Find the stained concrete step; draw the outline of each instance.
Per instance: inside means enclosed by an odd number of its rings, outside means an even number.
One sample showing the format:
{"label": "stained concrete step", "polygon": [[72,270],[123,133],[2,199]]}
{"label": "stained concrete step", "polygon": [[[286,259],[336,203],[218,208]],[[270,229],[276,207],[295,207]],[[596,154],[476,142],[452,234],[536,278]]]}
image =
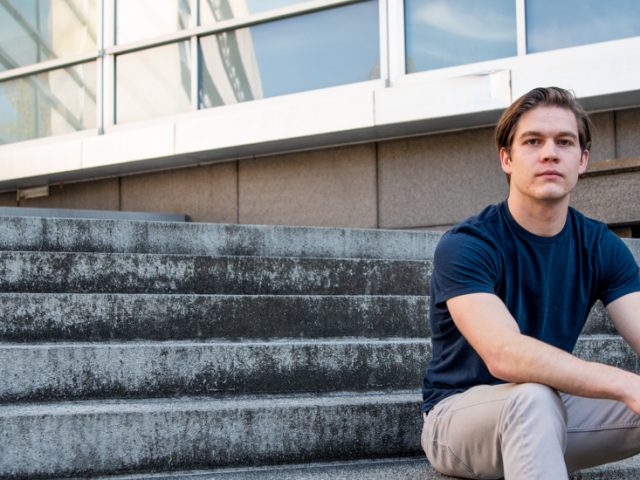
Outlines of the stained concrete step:
{"label": "stained concrete step", "polygon": [[442,234],[437,232],[369,229],[357,229],[192,223],[150,222],[126,220],[108,220],[64,219],[0,216],[0,250],[29,250],[54,251],[155,253],[224,256],[242,255],[312,257],[412,259],[432,259],[434,247]]}
{"label": "stained concrete step", "polygon": [[[259,339],[288,337],[321,338],[348,336],[389,337],[428,337],[430,333],[428,321],[429,298],[425,296],[394,296],[234,295],[102,294],[78,294],[0,293],[0,342],[90,341],[147,339],[151,340],[220,339],[235,340],[245,338]],[[597,303],[591,313],[584,330],[584,334],[612,334],[616,333],[601,304]]]}
{"label": "stained concrete step", "polygon": [[23,252],[0,252],[0,291],[15,292],[83,292],[122,293],[263,294],[388,294],[421,295],[427,294],[432,261],[361,259],[246,257],[220,257],[181,255]]}
{"label": "stained concrete step", "polygon": [[0,342],[90,341],[146,339],[151,340],[244,339],[248,338],[259,339],[288,337],[309,338],[321,338],[347,336],[388,337],[427,337],[429,333],[427,322],[428,298],[423,296],[332,296],[242,295],[78,294],[0,293]]}
{"label": "stained concrete step", "polygon": [[0,405],[0,477],[5,479],[40,478],[160,471],[241,466],[251,466],[400,456],[420,454],[419,439],[422,419],[418,409],[420,398],[415,392],[400,391],[381,393],[250,397],[113,401],[64,402],[50,404]]}
{"label": "stained concrete step", "polygon": [[[30,345],[0,344],[0,401],[4,402],[87,399],[92,398],[129,398],[186,395],[270,394],[289,393],[412,389],[419,391],[425,365],[431,354],[430,339],[395,339],[377,340],[361,338],[321,340],[284,340],[265,342],[196,342],[35,344]],[[612,365],[632,371],[638,371],[638,361],[632,349],[618,336],[597,335],[581,337],[575,351],[579,357]]]}
{"label": "stained concrete step", "polygon": [[[428,464],[424,456],[403,458],[386,458],[382,459],[319,463],[246,468],[227,468],[205,471],[190,471],[94,477],[94,480],[264,480],[387,480],[391,479],[416,480],[442,480],[455,478],[439,474]],[[635,480],[640,478],[640,457],[633,457],[622,461],[575,472],[570,475],[570,480]]]}
{"label": "stained concrete step", "polygon": [[200,395],[261,394],[412,389],[419,392],[425,360],[431,356],[430,340],[426,339],[397,339],[375,340],[363,338],[322,340],[285,340],[265,342],[225,342],[87,343],[20,345],[0,343],[0,402],[66,400],[97,398],[145,398],[178,395]]}

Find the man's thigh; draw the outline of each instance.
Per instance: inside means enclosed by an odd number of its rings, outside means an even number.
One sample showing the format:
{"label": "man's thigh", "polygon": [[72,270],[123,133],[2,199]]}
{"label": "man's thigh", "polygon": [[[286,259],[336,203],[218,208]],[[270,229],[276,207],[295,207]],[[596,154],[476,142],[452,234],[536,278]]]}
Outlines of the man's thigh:
{"label": "man's thigh", "polygon": [[565,458],[569,472],[627,458],[640,452],[640,417],[626,407],[623,403],[611,400],[586,398],[560,393],[567,412],[567,447],[565,453]]}
{"label": "man's thigh", "polygon": [[499,427],[504,404],[511,392],[512,384],[490,386],[484,385],[474,387],[464,392],[445,399],[436,405],[426,417],[422,435],[422,445],[430,462],[441,472],[467,478],[501,478],[503,474],[502,458],[500,450]]}
{"label": "man's thigh", "polygon": [[436,469],[445,474],[469,478],[500,478],[504,476],[510,479],[568,478],[564,457],[566,434],[566,420],[565,407],[556,391],[548,387],[534,383],[516,384],[508,383],[500,385],[473,387],[465,392],[446,399],[436,405],[425,419],[422,438],[422,445],[429,460]]}

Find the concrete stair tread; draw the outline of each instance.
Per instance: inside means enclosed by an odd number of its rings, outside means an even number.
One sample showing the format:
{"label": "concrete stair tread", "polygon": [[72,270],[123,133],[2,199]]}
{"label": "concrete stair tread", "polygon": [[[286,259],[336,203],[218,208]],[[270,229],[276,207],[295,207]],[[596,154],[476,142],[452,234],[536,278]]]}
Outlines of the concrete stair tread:
{"label": "concrete stair tread", "polygon": [[157,340],[208,338],[216,337],[243,338],[368,336],[375,337],[426,337],[429,333],[427,322],[428,298],[421,296],[403,295],[252,295],[157,294],[0,293],[0,339],[7,341],[27,341],[88,340],[93,341],[143,338]]}
{"label": "concrete stair tread", "polygon": [[198,397],[133,400],[87,401],[0,405],[0,431],[3,438],[3,454],[0,458],[0,478],[34,478],[64,476],[86,476],[130,471],[147,472],[173,469],[268,465],[289,463],[412,455],[419,453],[418,435],[422,421],[419,413],[420,393],[404,390],[358,393],[288,395],[234,396],[223,398]]}
{"label": "concrete stair tread", "polygon": [[[415,480],[442,480],[455,478],[437,473],[428,463],[424,456],[403,458],[388,458],[339,462],[317,463],[245,468],[226,468],[211,470],[150,473],[148,474],[121,475],[93,477],[93,480],[222,480],[228,479],[241,480],[385,480],[392,479]],[[570,480],[628,480],[640,478],[640,460],[637,456],[621,461],[575,472],[570,475]],[[67,480],[79,480],[78,477]]]}
{"label": "concrete stair tread", "polygon": [[245,395],[195,396],[181,396],[162,398],[122,399],[21,403],[12,404],[0,403],[0,418],[23,416],[86,414],[118,414],[150,412],[177,412],[181,411],[243,409],[262,411],[273,408],[296,406],[301,407],[340,405],[382,404],[416,402],[416,416],[422,397],[417,389],[405,390],[354,392],[283,394]]}
{"label": "concrete stair tread", "polygon": [[441,233],[415,230],[351,229],[316,227],[303,227],[198,223],[149,222],[130,220],[57,219],[29,217],[0,217],[0,250],[32,250],[106,252],[136,252],[183,253],[209,255],[252,255],[363,258],[424,259],[431,257]]}
{"label": "concrete stair tread", "polygon": [[15,252],[0,252],[0,290],[7,291],[60,292],[186,293],[299,294],[427,294],[431,261],[342,258],[318,258],[247,256],[220,256],[108,253]]}

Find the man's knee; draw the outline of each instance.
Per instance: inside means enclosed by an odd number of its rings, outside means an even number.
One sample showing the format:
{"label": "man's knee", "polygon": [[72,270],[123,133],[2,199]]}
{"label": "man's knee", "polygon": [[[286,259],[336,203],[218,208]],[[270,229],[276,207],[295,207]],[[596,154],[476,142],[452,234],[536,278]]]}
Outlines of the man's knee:
{"label": "man's knee", "polygon": [[545,422],[552,428],[564,430],[566,433],[567,417],[566,408],[556,390],[545,385],[534,383],[515,384],[509,395],[504,414],[506,421],[512,421],[517,419],[519,423],[531,421],[542,427]]}

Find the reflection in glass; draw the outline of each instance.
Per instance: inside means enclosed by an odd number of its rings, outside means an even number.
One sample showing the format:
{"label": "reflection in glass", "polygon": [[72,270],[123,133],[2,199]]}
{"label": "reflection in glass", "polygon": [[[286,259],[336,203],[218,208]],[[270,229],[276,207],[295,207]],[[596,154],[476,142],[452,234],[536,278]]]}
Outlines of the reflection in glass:
{"label": "reflection in glass", "polygon": [[526,1],[527,43],[527,51],[531,53],[630,37],[640,35],[640,3],[636,0],[609,0],[605,2],[600,0],[566,0],[562,1],[544,0]]}
{"label": "reflection in glass", "polygon": [[191,4],[192,0],[118,0],[116,4],[116,42],[120,44],[150,38],[161,35],[172,33],[189,28],[192,9]]}
{"label": "reflection in glass", "polygon": [[309,0],[200,0],[199,12],[200,25],[206,25],[229,19],[238,18],[249,15],[296,4],[304,3]]}
{"label": "reflection in glass", "polygon": [[96,127],[96,63],[92,62],[67,68],[53,70],[36,75],[0,82],[0,144],[9,143],[88,129]]}
{"label": "reflection in glass", "polygon": [[51,0],[2,0],[0,4],[0,72],[52,59],[72,56],[96,51],[96,27],[97,21],[96,0],[75,1]]}
{"label": "reflection in glass", "polygon": [[406,72],[410,73],[512,56],[517,55],[515,0],[485,0],[481,2],[474,0],[405,0],[406,58]]}
{"label": "reflection in glass", "polygon": [[190,53],[188,41],[175,43],[122,55],[116,56],[116,114],[118,123],[189,111],[191,107],[190,95],[191,91]]}
{"label": "reflection in glass", "polygon": [[201,61],[199,107],[204,108],[356,82],[379,78],[378,6],[376,1],[369,1],[263,24],[253,27],[226,32],[202,38],[200,44]]}

